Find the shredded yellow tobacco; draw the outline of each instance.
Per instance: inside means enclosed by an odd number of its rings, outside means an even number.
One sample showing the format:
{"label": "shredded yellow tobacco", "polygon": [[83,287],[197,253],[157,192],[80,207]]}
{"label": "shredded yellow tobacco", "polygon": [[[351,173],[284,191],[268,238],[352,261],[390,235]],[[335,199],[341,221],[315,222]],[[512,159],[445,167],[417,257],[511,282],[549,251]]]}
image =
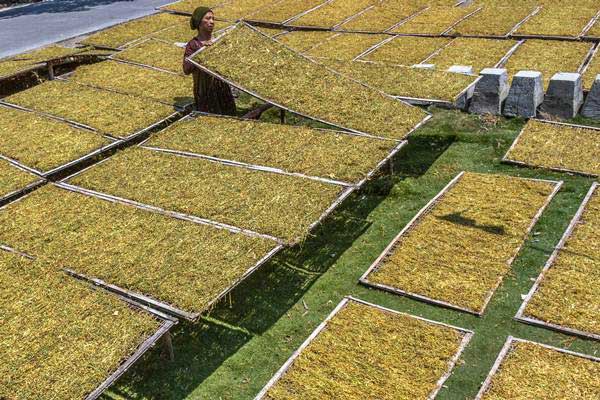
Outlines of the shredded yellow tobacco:
{"label": "shredded yellow tobacco", "polygon": [[469,75],[445,72],[436,70],[416,68],[378,63],[355,61],[323,60],[327,65],[341,73],[359,81],[364,82],[391,95],[395,96],[437,100],[453,103],[462,92],[470,85],[474,83],[477,77]]}
{"label": "shredded yellow tobacco", "polygon": [[418,1],[396,0],[382,0],[375,3],[374,7],[356,17],[341,25],[340,29],[353,31],[376,32],[383,32],[388,30],[397,24],[424,8],[423,3]]}
{"label": "shredded yellow tobacco", "polygon": [[482,400],[522,400],[541,399],[548,400],[579,399],[600,399],[600,383],[598,379],[600,375],[600,362],[590,360],[543,347],[537,344],[526,342],[514,342],[507,356],[503,361],[498,372],[493,377],[490,388],[483,396]]}
{"label": "shredded yellow tobacco", "polygon": [[366,55],[362,59],[370,61],[409,66],[420,63],[437,50],[449,43],[451,39],[445,38],[411,37],[405,37],[399,36],[382,45]]}
{"label": "shredded yellow tobacco", "polygon": [[184,49],[171,43],[160,40],[151,39],[135,45],[115,55],[114,59],[124,60],[158,68],[168,71],[181,74],[184,73],[182,67],[184,56]]}
{"label": "shredded yellow tobacco", "polygon": [[511,77],[516,73],[523,70],[532,70],[542,72],[546,87],[554,74],[560,72],[578,72],[593,44],[589,43],[566,41],[544,40],[528,40],[521,45],[509,59],[506,66]]}
{"label": "shredded yellow tobacco", "polygon": [[38,111],[44,112],[86,125],[117,137],[124,137],[146,128],[174,113],[173,107],[132,96],[94,88],[83,85],[56,80],[49,81],[13,95],[5,99],[8,102]]}
{"label": "shredded yellow tobacco", "polygon": [[600,189],[596,189],[585,209],[573,232],[551,267],[545,274],[541,284],[524,311],[524,315],[557,325],[593,334],[600,335],[600,265]]}
{"label": "shredded yellow tobacco", "polygon": [[427,10],[392,30],[393,33],[431,34],[441,34],[465,17],[476,10],[480,6],[476,5],[458,7],[454,6],[432,6]]}
{"label": "shredded yellow tobacco", "polygon": [[225,230],[185,221],[71,192],[51,186],[46,186],[0,211],[0,242],[50,262],[59,267],[67,267],[79,273],[98,278],[125,289],[140,293],[190,312],[202,312],[226,289],[236,282],[274,246],[272,241],[231,233]]}
{"label": "shredded yellow tobacco", "polygon": [[393,313],[351,301],[335,315],[313,341],[303,350],[280,380],[267,393],[266,400],[324,399],[346,399],[350,400],[375,399],[426,399],[437,387],[438,381],[448,371],[451,360],[459,350],[463,334],[455,329],[416,319],[410,315]]}
{"label": "shredded yellow tobacco", "polygon": [[192,81],[191,77],[177,75],[124,63],[112,61],[106,61],[101,63],[79,67],[69,79],[79,83],[132,95],[174,105],[184,106],[193,102],[192,93],[193,95]]}
{"label": "shredded yellow tobacco", "polygon": [[324,3],[322,6],[292,21],[289,25],[298,26],[328,27],[332,27],[342,23],[347,19],[364,10],[368,7],[377,3],[377,0],[334,0]]}
{"label": "shredded yellow tobacco", "polygon": [[241,25],[231,31],[215,44],[198,53],[194,58],[198,63],[244,88],[260,95],[269,100],[287,107],[291,110],[330,123],[379,136],[396,139],[402,139],[418,124],[426,117],[426,113],[420,109],[393,99],[380,92],[349,79],[303,57],[247,26]]}
{"label": "shredded yellow tobacco", "polygon": [[15,167],[3,159],[0,159],[0,198],[23,188],[39,179],[34,176],[34,175]]}
{"label": "shredded yellow tobacco", "polygon": [[507,159],[520,162],[537,167],[565,169],[593,175],[600,175],[600,130],[580,128],[542,122],[534,120],[530,120],[525,127],[516,144],[506,155]]}
{"label": "shredded yellow tobacco", "polygon": [[112,142],[96,133],[74,128],[70,125],[31,113],[4,107],[0,107],[0,146],[0,153],[17,161],[29,167],[44,172],[75,160],[100,148]]}
{"label": "shredded yellow tobacco", "polygon": [[548,200],[555,187],[554,183],[529,180],[507,176],[465,173],[453,187],[402,236],[381,265],[367,277],[371,283],[382,284],[413,294],[424,296],[475,312],[483,312],[486,301],[510,269],[510,263],[525,240],[525,236],[536,215]]}
{"label": "shredded yellow tobacco", "polygon": [[598,5],[587,7],[580,5],[553,4],[544,6],[538,13],[522,25],[514,34],[532,35],[573,37],[578,37],[593,18],[599,10]]}
{"label": "shredded yellow tobacco", "polygon": [[147,313],[136,310],[109,294],[95,289],[39,262],[34,262],[0,250],[0,336],[2,340],[2,361],[0,365],[0,398],[15,400],[46,399],[82,399],[94,390],[159,327],[159,322]]}
{"label": "shredded yellow tobacco", "polygon": [[518,24],[534,11],[535,6],[530,4],[516,4],[508,6],[504,3],[500,5],[496,4],[486,4],[484,8],[476,14],[460,23],[452,29],[452,33],[460,35],[483,35],[504,36],[511,32]]}
{"label": "shredded yellow tobacco", "polygon": [[358,56],[373,46],[390,37],[386,35],[366,34],[341,33],[324,41],[310,49],[305,55],[315,57],[322,57],[343,60],[351,60]]}
{"label": "shredded yellow tobacco", "polygon": [[248,16],[247,19],[275,23],[282,23],[287,20],[313,8],[323,3],[326,0],[306,0],[302,1],[294,0],[285,0],[273,2],[253,13]]}
{"label": "shredded yellow tobacco", "polygon": [[184,213],[276,236],[292,242],[307,235],[308,229],[333,202],[343,189],[339,186],[323,183],[307,179],[229,166],[201,159],[185,157],[132,147],[116,155],[73,179],[72,183],[90,189],[134,200],[166,209]]}
{"label": "shredded yellow tobacco", "polygon": [[493,68],[508,52],[516,43],[516,42],[506,40],[458,38],[442,49],[438,54],[427,60],[427,63],[435,64],[436,69],[445,70],[454,65],[472,66],[476,74],[483,68]]}

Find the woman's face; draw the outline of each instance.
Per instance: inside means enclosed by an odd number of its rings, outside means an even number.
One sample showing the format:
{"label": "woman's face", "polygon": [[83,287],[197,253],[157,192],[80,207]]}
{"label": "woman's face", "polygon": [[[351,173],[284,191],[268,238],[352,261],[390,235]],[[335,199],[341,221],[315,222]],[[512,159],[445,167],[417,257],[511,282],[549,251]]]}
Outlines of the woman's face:
{"label": "woman's face", "polygon": [[199,30],[206,31],[204,32],[212,33],[214,28],[214,14],[211,10],[204,15],[204,16],[201,21],[199,26]]}

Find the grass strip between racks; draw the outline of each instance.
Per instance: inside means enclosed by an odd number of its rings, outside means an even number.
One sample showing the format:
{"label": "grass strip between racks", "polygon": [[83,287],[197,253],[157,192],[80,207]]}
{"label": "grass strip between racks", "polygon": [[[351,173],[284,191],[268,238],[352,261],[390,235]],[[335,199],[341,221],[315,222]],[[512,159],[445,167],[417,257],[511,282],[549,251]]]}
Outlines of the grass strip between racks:
{"label": "grass strip between racks", "polygon": [[278,0],[262,8],[256,12],[249,15],[247,19],[254,20],[274,23],[278,23],[280,24],[289,19],[315,7],[325,2],[327,0],[307,0],[303,1],[293,0]]}
{"label": "grass strip between racks", "polygon": [[68,79],[72,81],[139,97],[143,97],[168,104],[184,106],[193,102],[193,97],[189,97],[193,92],[193,85],[192,78],[137,66],[114,61],[107,61],[99,63],[80,67]]}
{"label": "grass strip between racks", "polygon": [[307,179],[229,166],[201,159],[185,157],[142,149],[129,149],[73,178],[70,183],[90,189],[134,200],[166,209],[209,219],[281,238],[291,242],[306,237],[308,229],[334,201],[343,189],[339,186],[323,183]]}
{"label": "grass strip between racks", "polygon": [[409,293],[423,296],[477,313],[482,313],[487,300],[510,269],[510,263],[525,239],[525,235],[535,216],[548,200],[555,187],[555,183],[527,180],[508,176],[465,173],[454,186],[402,236],[377,269],[368,276],[369,283],[382,284]]}
{"label": "grass strip between racks", "polygon": [[1,198],[11,193],[24,188],[28,185],[33,183],[38,180],[34,175],[15,167],[3,159],[0,159],[0,198]]}
{"label": "grass strip between racks", "polygon": [[100,385],[127,358],[148,338],[159,329],[159,321],[149,314],[132,308],[106,292],[97,290],[43,264],[0,250],[0,336],[2,340],[2,352],[0,397],[14,400],[39,399],[81,399]]}
{"label": "grass strip between racks", "polygon": [[600,362],[598,362],[544,347],[536,343],[517,341],[512,344],[497,373],[493,376],[489,390],[483,395],[482,400],[499,400],[512,399],[517,400],[534,399],[557,400],[568,398],[577,399],[595,399],[600,398],[600,385],[598,381],[600,374]]}
{"label": "grass strip between racks", "polygon": [[362,179],[382,161],[397,144],[393,141],[386,141],[345,134],[340,132],[320,130],[305,127],[237,120],[229,118],[203,116],[178,122],[165,130],[154,135],[146,144],[150,146],[207,155],[231,160],[277,168],[290,172],[294,172],[349,182],[356,182]]}
{"label": "grass strip between racks", "polygon": [[129,290],[146,295],[189,312],[204,312],[218,295],[233,284],[275,246],[273,241],[232,233],[228,231],[177,219],[49,186],[45,186],[0,211],[0,242],[52,263],[59,267],[67,267],[79,273],[94,277]]}
{"label": "grass strip between racks", "polygon": [[323,60],[324,63],[341,73],[359,81],[364,82],[391,95],[396,96],[438,100],[453,103],[458,95],[477,80],[477,76],[444,72],[435,70],[368,62],[356,61]]}
{"label": "grass strip between racks", "polygon": [[535,120],[529,120],[516,144],[505,156],[509,160],[520,162],[536,167],[555,169],[565,169],[592,175],[600,176],[600,130],[588,129],[580,127],[573,127],[543,122]]}
{"label": "grass strip between racks", "polygon": [[394,313],[350,300],[327,324],[327,325],[299,355],[287,371],[266,394],[264,400],[289,400],[301,398],[314,399],[343,399],[354,400],[370,398],[386,400],[397,399],[425,399],[436,389],[438,380],[448,371],[451,360],[459,350],[464,334],[458,330],[417,319],[407,314]]}
{"label": "grass strip between racks", "polygon": [[402,0],[385,0],[375,3],[375,6],[360,15],[341,25],[339,29],[369,32],[384,32],[403,20],[407,18],[424,8],[423,4],[419,2]]}
{"label": "grass strip between racks", "polygon": [[0,153],[29,167],[44,172],[65,164],[84,156],[104,146],[108,145],[111,141],[94,132],[75,128],[71,125],[31,113],[4,107],[0,107],[0,146]]}
{"label": "grass strip between racks", "polygon": [[438,54],[427,60],[427,63],[435,64],[436,68],[441,70],[445,70],[454,65],[463,65],[473,67],[474,72],[478,73],[481,69],[494,67],[507,53],[517,42],[506,40],[482,39],[474,38],[458,38],[442,49]]}
{"label": "grass strip between racks", "polygon": [[126,49],[113,56],[115,59],[133,62],[162,69],[168,71],[180,74],[183,74],[182,66],[184,49],[173,44],[165,42],[161,40],[149,39]]}
{"label": "grass strip between racks", "polygon": [[410,66],[421,62],[434,52],[449,43],[451,39],[446,38],[411,37],[399,36],[382,45],[361,58],[368,61],[381,62],[390,64]]}
{"label": "grass strip between racks", "polygon": [[117,137],[125,137],[150,126],[174,113],[174,107],[132,96],[89,87],[64,81],[55,80],[49,81],[8,97],[6,101],[23,107],[50,114],[86,125]]}
{"label": "grass strip between racks", "polygon": [[239,25],[214,45],[196,54],[194,58],[199,64],[246,89],[254,92],[289,109],[330,123],[379,136],[401,140],[426,118],[427,114],[422,110],[391,98],[376,90],[349,79],[303,57],[245,25]]}
{"label": "grass strip between racks", "polygon": [[351,60],[370,48],[389,37],[388,35],[366,34],[343,33],[332,37],[322,42],[306,52],[306,55],[312,57],[321,57],[345,60]]}
{"label": "grass strip between racks", "polygon": [[578,72],[583,62],[593,45],[591,43],[567,41],[545,40],[533,40],[529,39],[518,48],[511,56],[508,60],[505,67],[508,71],[510,77],[522,70],[532,70],[542,72],[546,87],[554,74],[560,72]]}
{"label": "grass strip between racks", "polygon": [[483,35],[504,36],[511,32],[517,25],[534,11],[535,6],[524,4],[515,4],[510,6],[493,4],[487,5],[481,11],[460,23],[452,29],[452,33],[456,35]]}
{"label": "grass strip between racks", "polygon": [[547,270],[539,287],[524,310],[524,315],[530,317],[556,325],[578,330],[583,332],[600,335],[600,265],[600,189],[596,188],[573,232],[566,242],[552,266]]}
{"label": "grass strip between racks", "polygon": [[578,37],[600,9],[598,5],[587,7],[580,5],[574,6],[570,6],[563,4],[546,5],[534,16],[526,22],[513,33],[516,35],[534,35],[549,36]]}
{"label": "grass strip between racks", "polygon": [[115,48],[119,48],[133,41],[147,36],[169,27],[180,25],[189,27],[189,22],[188,18],[169,13],[158,13],[156,14],[144,17],[108,28],[92,35],[82,40],[81,43],[102,47]]}
{"label": "grass strip between racks", "polygon": [[454,6],[432,6],[427,10],[394,29],[391,31],[394,33],[431,34],[441,34],[451,27],[452,25],[476,10],[480,6],[476,5],[458,7]]}
{"label": "grass strip between racks", "polygon": [[350,17],[360,12],[368,7],[377,3],[377,0],[333,0],[326,3],[322,6],[290,22],[289,25],[296,26],[330,27],[335,26],[343,22]]}

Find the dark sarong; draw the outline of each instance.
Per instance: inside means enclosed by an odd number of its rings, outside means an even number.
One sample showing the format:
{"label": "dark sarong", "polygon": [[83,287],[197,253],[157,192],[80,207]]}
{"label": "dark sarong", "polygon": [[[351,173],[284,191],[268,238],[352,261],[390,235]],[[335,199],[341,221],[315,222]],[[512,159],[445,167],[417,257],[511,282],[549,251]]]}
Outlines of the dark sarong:
{"label": "dark sarong", "polygon": [[228,84],[212,76],[196,67],[185,59],[202,47],[199,38],[193,38],[186,46],[183,64],[183,70],[186,75],[193,74],[195,107],[197,111],[226,115],[236,115],[236,110],[235,101],[232,94],[231,89]]}

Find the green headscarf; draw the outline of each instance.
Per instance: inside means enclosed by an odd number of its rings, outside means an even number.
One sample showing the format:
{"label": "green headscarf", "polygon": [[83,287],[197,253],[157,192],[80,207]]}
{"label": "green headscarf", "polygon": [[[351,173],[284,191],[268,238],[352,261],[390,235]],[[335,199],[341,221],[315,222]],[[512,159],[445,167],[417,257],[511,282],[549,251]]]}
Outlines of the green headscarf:
{"label": "green headscarf", "polygon": [[198,27],[203,18],[207,13],[213,11],[208,7],[202,7],[202,6],[196,8],[193,13],[190,20],[190,26],[192,30],[196,30]]}

